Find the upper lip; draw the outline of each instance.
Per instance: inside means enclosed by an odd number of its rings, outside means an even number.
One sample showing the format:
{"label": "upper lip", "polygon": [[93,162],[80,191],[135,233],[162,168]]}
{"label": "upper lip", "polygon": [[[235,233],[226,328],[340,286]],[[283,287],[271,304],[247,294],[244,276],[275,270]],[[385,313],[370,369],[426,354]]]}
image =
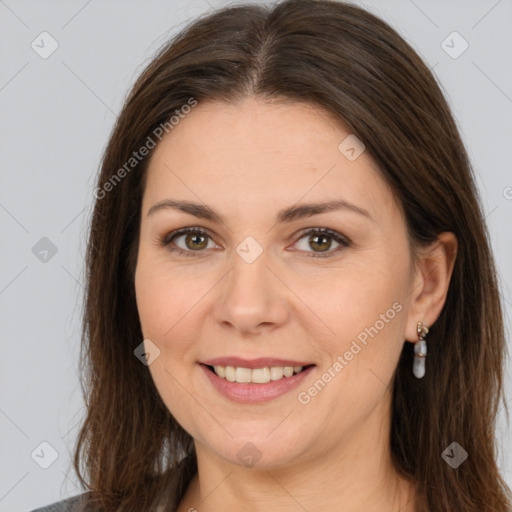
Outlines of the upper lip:
{"label": "upper lip", "polygon": [[233,356],[228,357],[221,357],[208,360],[201,363],[212,366],[230,366],[248,368],[252,369],[268,367],[286,367],[307,366],[314,363],[308,362],[304,362],[284,359],[264,357],[250,360],[244,358]]}

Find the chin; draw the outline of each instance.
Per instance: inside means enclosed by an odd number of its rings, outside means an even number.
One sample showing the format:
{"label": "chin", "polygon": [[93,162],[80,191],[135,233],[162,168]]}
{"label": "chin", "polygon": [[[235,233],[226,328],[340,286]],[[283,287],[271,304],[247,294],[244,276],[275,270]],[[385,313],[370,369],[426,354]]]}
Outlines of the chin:
{"label": "chin", "polygon": [[235,438],[230,441],[229,445],[215,446],[210,445],[210,449],[218,456],[230,463],[250,469],[267,470],[273,470],[294,464],[304,451],[306,451],[305,445],[302,450],[299,444],[299,439],[292,439],[291,437],[287,439],[265,439],[263,435],[259,440],[246,435],[244,436]]}

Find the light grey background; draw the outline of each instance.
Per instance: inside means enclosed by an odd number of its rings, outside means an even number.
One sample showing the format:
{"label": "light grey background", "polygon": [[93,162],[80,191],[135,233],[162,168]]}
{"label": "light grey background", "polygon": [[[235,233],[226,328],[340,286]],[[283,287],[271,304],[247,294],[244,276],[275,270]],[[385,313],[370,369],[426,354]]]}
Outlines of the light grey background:
{"label": "light grey background", "polygon": [[[107,139],[130,86],[159,46],[190,19],[210,9],[225,6],[229,2],[212,0],[84,1],[0,0],[0,142],[1,156],[0,207],[0,301],[2,356],[0,360],[0,511],[21,512],[79,493],[70,458],[84,408],[77,376],[85,238],[93,197],[94,180]],[[510,223],[512,216],[512,72],[510,64],[512,45],[512,0],[433,1],[419,0],[371,0],[360,3],[392,24],[418,51],[435,72],[449,100],[476,171],[501,279],[508,334],[512,307],[512,245]],[[512,436],[500,414],[499,439],[501,472],[512,486]],[[441,43],[455,30],[469,43],[469,48],[456,59],[447,54]],[[46,30],[58,43],[58,49],[45,60],[32,49],[31,43],[42,45],[39,35]],[[42,237],[47,237],[57,248],[56,255],[47,254],[43,263],[31,250]],[[40,463],[52,451],[41,444],[47,441],[58,453],[58,459],[47,469],[42,469],[30,456],[38,448]],[[450,36],[445,44],[457,53],[464,43],[458,36]],[[511,366],[507,370],[507,396],[512,399]],[[46,52],[51,41],[45,39]]]}

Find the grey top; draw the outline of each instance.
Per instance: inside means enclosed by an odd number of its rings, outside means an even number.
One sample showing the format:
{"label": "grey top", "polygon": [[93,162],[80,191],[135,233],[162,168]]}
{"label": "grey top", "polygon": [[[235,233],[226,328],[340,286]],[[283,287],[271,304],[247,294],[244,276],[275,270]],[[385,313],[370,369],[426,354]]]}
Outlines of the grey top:
{"label": "grey top", "polygon": [[78,512],[82,510],[81,506],[84,502],[83,497],[87,495],[87,492],[76,496],[62,500],[38,509],[31,511],[32,512]]}
{"label": "grey top", "polygon": [[[85,505],[87,500],[83,498],[85,498],[89,492],[84,492],[82,494],[56,502],[52,504],[30,511],[33,512],[94,512],[90,505],[87,509],[84,505]],[[165,505],[161,502],[156,508],[156,512],[164,512]]]}

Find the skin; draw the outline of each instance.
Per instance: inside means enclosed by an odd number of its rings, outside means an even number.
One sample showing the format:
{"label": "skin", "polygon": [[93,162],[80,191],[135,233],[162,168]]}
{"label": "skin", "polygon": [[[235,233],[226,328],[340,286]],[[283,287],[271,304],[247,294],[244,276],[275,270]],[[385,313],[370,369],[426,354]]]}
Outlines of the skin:
{"label": "skin", "polygon": [[[415,484],[398,476],[391,464],[388,442],[392,379],[404,342],[417,342],[417,321],[431,326],[438,317],[445,301],[457,247],[454,234],[444,233],[412,263],[403,214],[367,151],[351,162],[337,148],[350,132],[323,110],[301,103],[278,103],[249,98],[235,105],[212,101],[200,103],[165,137],[152,154],[143,198],[135,288],[143,335],[157,346],[161,353],[148,368],[165,405],[195,441],[199,469],[178,509],[204,512],[225,510],[256,511],[415,511]],[[318,365],[302,386],[270,401],[251,405],[232,402],[213,389],[197,362],[230,354],[250,358],[268,356],[310,361]],[[297,394],[313,385],[364,329],[374,325],[397,302],[402,308],[336,375],[308,404],[298,402]],[[276,211],[292,205],[332,200],[343,199],[368,211],[372,219],[349,210],[331,211],[281,224],[275,222]],[[170,198],[206,204],[226,219],[221,224],[166,207],[148,215],[150,207]],[[209,233],[203,244],[187,234],[175,238],[171,246],[193,253],[191,258],[171,251],[160,242],[172,231],[185,227],[202,227]],[[315,246],[305,228],[329,228],[351,240],[345,248],[329,237]],[[237,254],[236,247],[250,235],[264,251],[250,264]],[[236,455],[250,441],[262,456],[254,466],[248,468]]]}

